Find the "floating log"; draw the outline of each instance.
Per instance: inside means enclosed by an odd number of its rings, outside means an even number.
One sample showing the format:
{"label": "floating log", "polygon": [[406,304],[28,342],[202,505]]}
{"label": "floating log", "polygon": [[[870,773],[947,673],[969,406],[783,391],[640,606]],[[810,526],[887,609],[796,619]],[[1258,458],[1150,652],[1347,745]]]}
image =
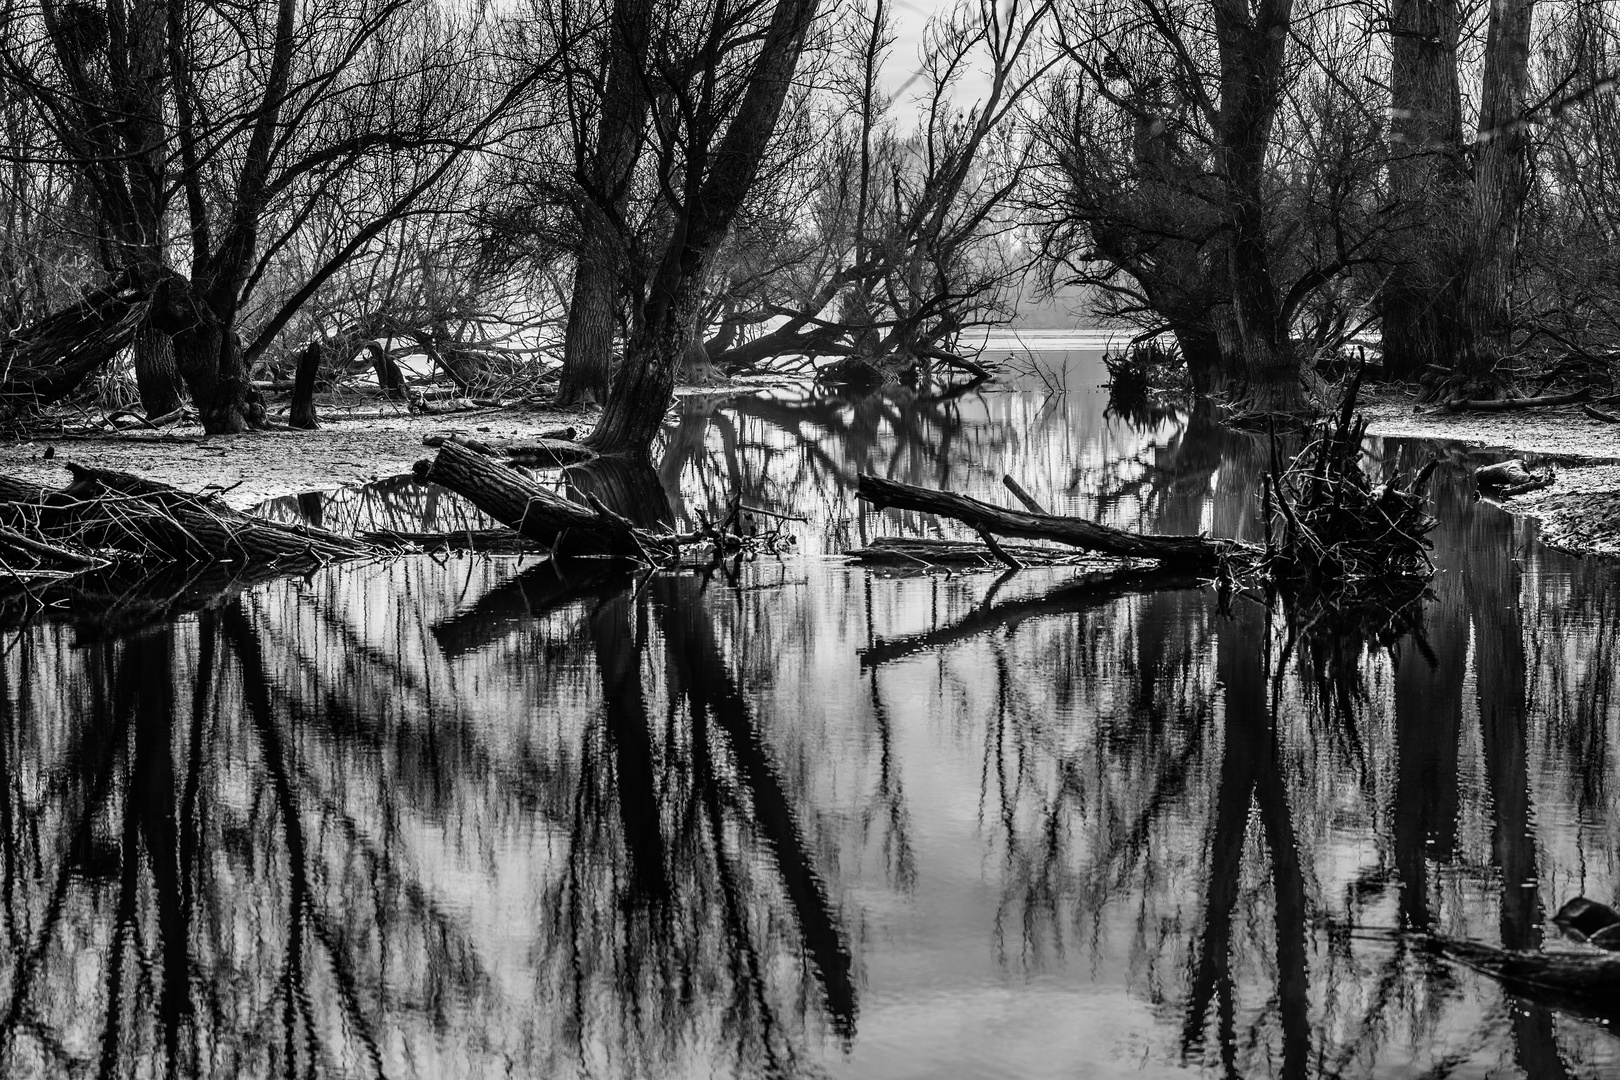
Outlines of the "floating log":
{"label": "floating log", "polygon": [[667,539],[637,528],[598,502],[588,506],[566,500],[509,468],[496,463],[454,440],[443,442],[435,459],[418,461],[413,469],[419,479],[439,484],[463,496],[483,512],[557,554],[580,555],[604,555],[617,558],[646,558],[649,552],[666,549]]}
{"label": "floating log", "polygon": [[1589,951],[1552,952],[1505,949],[1470,940],[1435,937],[1431,943],[1441,955],[1493,978],[1516,995],[1556,1009],[1613,1023],[1620,1019],[1620,957],[1611,952]]}
{"label": "floating log", "polygon": [[1011,510],[972,498],[877,477],[870,474],[858,476],[856,496],[878,508],[887,507],[925,512],[955,519],[984,532],[1030,540],[1047,540],[1115,557],[1158,560],[1162,565],[1212,569],[1224,558],[1256,553],[1252,545],[1204,536],[1136,534],[1081,519]]}

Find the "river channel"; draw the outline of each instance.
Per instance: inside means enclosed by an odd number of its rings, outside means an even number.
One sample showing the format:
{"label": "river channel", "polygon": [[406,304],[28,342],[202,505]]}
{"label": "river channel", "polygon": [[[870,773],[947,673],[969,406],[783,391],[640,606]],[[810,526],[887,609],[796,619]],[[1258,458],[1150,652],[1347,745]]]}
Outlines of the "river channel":
{"label": "river channel", "polygon": [[[926,516],[865,508],[852,494],[860,470],[1007,503],[1008,473],[1051,509],[1149,531],[1255,536],[1264,445],[1181,408],[1110,412],[1095,341],[993,341],[989,356],[1017,353],[1020,374],[984,388],[835,394],[803,388],[680,399],[646,497],[683,528],[731,500],[785,515],[791,548],[712,572],[622,577],[530,557],[452,554],[361,561],[230,590],[199,612],[176,602],[185,580],[148,579],[5,630],[0,668],[0,1076],[396,1077],[1590,1077],[1620,1075],[1620,1041],[1602,1021],[1520,998],[1425,947],[1429,934],[1520,949],[1563,947],[1549,917],[1569,898],[1620,899],[1620,580],[1610,566],[1541,548],[1531,527],[1473,496],[1470,455],[1454,445],[1368,440],[1374,468],[1409,471],[1437,456],[1432,594],[1416,631],[1368,638],[1344,620],[1296,617],[1208,588],[1121,589],[1088,565],[952,573],[850,564],[839,553],[883,535],[961,536]],[[335,528],[444,530],[486,524],[454,496],[404,480],[277,501],[265,512]]]}

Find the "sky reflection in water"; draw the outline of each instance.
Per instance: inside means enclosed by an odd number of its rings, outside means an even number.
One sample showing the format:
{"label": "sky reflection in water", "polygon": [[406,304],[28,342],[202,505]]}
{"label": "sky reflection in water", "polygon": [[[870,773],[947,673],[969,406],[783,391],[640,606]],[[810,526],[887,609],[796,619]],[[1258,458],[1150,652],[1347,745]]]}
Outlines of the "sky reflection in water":
{"label": "sky reflection in water", "polygon": [[[737,586],[686,575],[636,583],[524,559],[461,557],[360,563],[252,587],[196,612],[197,583],[104,578],[60,615],[7,633],[0,842],[4,1075],[708,1076],[819,1073],[854,1076],[1601,1076],[1620,1068],[1620,1044],[1599,1025],[1517,1002],[1483,978],[1432,959],[1400,926],[1530,949],[1553,935],[1546,916],[1577,893],[1613,903],[1616,893],[1614,574],[1537,549],[1528,530],[1470,495],[1462,455],[1450,447],[1374,442],[1374,458],[1407,469],[1440,454],[1438,565],[1423,636],[1382,651],[1328,623],[1292,629],[1249,602],[1224,615],[1209,589],[1130,588],[1068,568],[949,576],[850,568],[817,553],[892,532],[935,532],[932,520],[862,509],[850,493],[858,469],[995,498],[1008,471],[1051,508],[1158,531],[1251,532],[1261,451],[1200,415],[1105,416],[1094,353],[1043,357],[1068,394],[1027,387],[950,396],[898,389],[852,401],[798,392],[683,402],[656,478],[609,479],[684,521],[740,490],[751,504],[806,514],[799,557],[744,566]],[[447,496],[397,483],[279,504],[331,526],[449,528],[482,524]]]}

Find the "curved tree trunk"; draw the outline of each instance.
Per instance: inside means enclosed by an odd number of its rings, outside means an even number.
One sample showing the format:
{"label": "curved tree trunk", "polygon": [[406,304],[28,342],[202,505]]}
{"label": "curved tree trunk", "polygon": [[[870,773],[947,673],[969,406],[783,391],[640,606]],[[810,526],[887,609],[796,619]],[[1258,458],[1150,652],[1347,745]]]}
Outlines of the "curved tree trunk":
{"label": "curved tree trunk", "polygon": [[685,179],[685,196],[654,276],[640,324],[615,379],[603,416],[586,443],[601,454],[647,454],[661,426],[713,252],[723,240],[752,185],[786,100],[819,0],[776,0],[744,93],[722,138],[701,153],[691,147],[688,152],[709,165],[706,173],[691,172]]}

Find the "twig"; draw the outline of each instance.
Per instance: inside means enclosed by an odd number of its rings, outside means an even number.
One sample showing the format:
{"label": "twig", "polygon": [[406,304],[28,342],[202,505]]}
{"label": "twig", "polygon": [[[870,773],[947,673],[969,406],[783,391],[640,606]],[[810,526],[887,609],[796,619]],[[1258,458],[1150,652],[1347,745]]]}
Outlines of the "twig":
{"label": "twig", "polygon": [[1005,474],[1003,480],[1004,486],[1032,513],[1045,515],[1049,512],[1010,474]]}

